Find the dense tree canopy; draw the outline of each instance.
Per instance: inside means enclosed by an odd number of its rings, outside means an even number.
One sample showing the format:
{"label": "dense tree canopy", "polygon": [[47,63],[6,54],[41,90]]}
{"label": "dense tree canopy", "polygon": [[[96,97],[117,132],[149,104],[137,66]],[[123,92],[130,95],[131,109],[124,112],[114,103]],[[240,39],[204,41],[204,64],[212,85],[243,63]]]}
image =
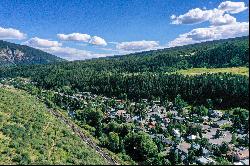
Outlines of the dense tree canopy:
{"label": "dense tree canopy", "polygon": [[152,99],[157,97],[174,99],[179,93],[185,101],[192,103],[203,104],[207,103],[207,99],[211,99],[215,107],[248,107],[248,99],[249,77],[229,74],[205,74],[197,76],[186,76],[175,74],[168,74],[169,71],[194,67],[217,67],[248,66],[248,62],[249,42],[247,37],[239,38],[215,41],[185,46],[152,51],[126,55],[82,61],[66,62],[50,65],[22,66],[10,68],[0,68],[0,77],[17,77],[15,76],[29,77],[40,86],[47,89],[59,89],[63,90],[66,85],[73,90],[88,91],[109,96],[126,97],[137,100],[141,98],[145,98]]}
{"label": "dense tree canopy", "polygon": [[153,140],[151,139],[149,135],[143,132],[138,132],[140,133],[132,133],[128,134],[125,138],[125,148],[128,154],[130,154],[133,159],[137,161],[144,161],[149,158],[155,156],[157,153],[157,147]]}

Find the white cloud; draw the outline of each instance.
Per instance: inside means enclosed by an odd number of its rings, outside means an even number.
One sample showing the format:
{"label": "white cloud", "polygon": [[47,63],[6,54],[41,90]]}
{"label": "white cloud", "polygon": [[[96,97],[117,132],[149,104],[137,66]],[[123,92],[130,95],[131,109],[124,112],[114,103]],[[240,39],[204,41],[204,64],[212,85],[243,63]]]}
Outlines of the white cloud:
{"label": "white cloud", "polygon": [[229,24],[233,24],[236,23],[236,18],[231,16],[232,15],[226,14],[224,15],[216,16],[211,18],[210,21],[211,24],[215,26],[225,25]]}
{"label": "white cloud", "polygon": [[102,38],[97,36],[93,36],[89,42],[90,44],[102,46],[106,46],[107,45],[106,41]]}
{"label": "white cloud", "polygon": [[131,51],[138,51],[149,50],[159,46],[159,43],[156,41],[147,41],[143,40],[141,41],[137,41],[127,42],[123,42],[116,45],[116,47],[118,50]]}
{"label": "white cloud", "polygon": [[37,48],[44,51],[60,57],[71,61],[76,60],[82,60],[94,58],[109,56],[111,56],[111,54],[99,54],[91,52],[86,50],[82,50],[74,48],[68,47],[50,47],[48,48]]}
{"label": "white cloud", "polygon": [[65,47],[51,47],[47,48],[38,48],[44,51],[55,55],[66,59],[69,60],[83,59],[87,59],[90,58],[91,54],[89,51],[76,49],[75,48]]}
{"label": "white cloud", "polygon": [[26,38],[26,34],[23,33],[16,29],[10,28],[4,28],[0,27],[0,39],[14,39],[21,40]]}
{"label": "white cloud", "polygon": [[112,44],[116,45],[120,43],[118,42],[116,42],[112,41],[107,43]]}
{"label": "white cloud", "polygon": [[247,9],[247,7],[246,7],[244,2],[238,2],[224,1],[226,2],[222,2],[218,7],[219,10],[222,10],[229,13],[233,13],[232,14],[241,12]]}
{"label": "white cloud", "polygon": [[76,33],[73,33],[69,34],[57,34],[57,37],[62,40],[69,41],[80,41],[88,43],[94,45],[102,46],[106,46],[107,44],[105,40],[103,38],[96,36],[91,37],[91,36],[87,34]]}
{"label": "white cloud", "polygon": [[211,12],[210,10],[202,10],[198,8],[197,8],[189,10],[187,13],[186,13],[177,17],[178,16],[173,15],[171,16],[172,22],[172,24],[190,24],[199,23],[209,20],[209,17],[210,19],[212,13]]}
{"label": "white cloud", "polygon": [[62,40],[73,41],[78,41],[89,42],[89,41],[91,38],[91,36],[87,34],[75,33],[71,33],[73,34],[57,34],[57,37]]}
{"label": "white cloud", "polygon": [[186,45],[195,43],[195,41],[190,38],[188,38],[187,39],[186,34],[181,34],[183,35],[179,35],[179,37],[175,39],[174,40],[169,42],[167,46],[168,47],[172,47]]}
{"label": "white cloud", "polygon": [[236,22],[236,18],[228,14],[225,13],[228,13],[233,14],[241,12],[247,9],[244,2],[237,2],[225,1],[227,2],[222,2],[218,7],[211,10],[206,10],[204,7],[203,9],[197,8],[189,10],[188,12],[184,14],[179,16],[173,15],[170,17],[172,21],[171,23],[174,24],[192,24],[201,23],[207,21],[209,21],[211,25],[217,26],[221,25],[232,24]]}
{"label": "white cloud", "polygon": [[202,42],[207,41],[222,39],[231,38],[250,35],[249,34],[249,22],[237,22],[229,25],[213,26],[212,26],[205,28],[200,28],[194,29],[191,31],[190,32],[179,35],[179,37],[172,41],[168,43],[168,47],[171,47],[184,45]]}
{"label": "white cloud", "polygon": [[197,28],[187,33],[182,34],[178,37],[172,41],[168,43],[168,47],[178,46],[208,41],[221,39],[232,38],[236,37],[249,35],[249,22],[237,22],[235,17],[234,17],[229,14],[233,14],[241,12],[247,9],[244,2],[236,2],[226,1],[221,3],[218,7],[211,10],[206,10],[205,8],[201,9],[198,8],[189,10],[188,12],[182,15],[178,16],[173,15],[171,16],[172,24],[192,24],[204,22],[209,20],[210,25],[209,27],[201,28]]}
{"label": "white cloud", "polygon": [[22,44],[34,47],[58,47],[63,45],[57,41],[51,41],[46,39],[42,39],[37,37],[33,38],[32,38],[27,41],[22,43]]}
{"label": "white cloud", "polygon": [[[85,50],[78,49],[70,47],[60,47],[63,45],[57,41],[52,41],[45,39],[41,39],[37,37],[33,38],[32,38],[27,41],[22,43],[23,44],[36,48],[60,57],[71,61],[74,60],[82,60],[94,58],[109,56],[114,55],[112,54],[100,54]],[[103,39],[99,37],[95,36],[92,38],[84,35],[84,34],[79,35],[79,36],[75,33],[68,35],[58,34],[58,37],[62,39],[62,40],[66,40],[85,41],[86,43],[90,43],[96,45],[107,45],[107,44],[104,39]],[[85,39],[84,39],[86,37],[86,42]]]}

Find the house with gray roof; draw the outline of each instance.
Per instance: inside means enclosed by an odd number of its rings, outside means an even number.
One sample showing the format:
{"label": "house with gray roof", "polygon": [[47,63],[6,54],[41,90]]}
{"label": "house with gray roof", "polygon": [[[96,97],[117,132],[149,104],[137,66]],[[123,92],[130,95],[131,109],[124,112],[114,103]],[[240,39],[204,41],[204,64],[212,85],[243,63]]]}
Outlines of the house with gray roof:
{"label": "house with gray roof", "polygon": [[200,156],[197,160],[197,163],[200,164],[205,165],[211,163],[215,164],[216,162],[212,159],[211,158],[202,156],[201,158]]}

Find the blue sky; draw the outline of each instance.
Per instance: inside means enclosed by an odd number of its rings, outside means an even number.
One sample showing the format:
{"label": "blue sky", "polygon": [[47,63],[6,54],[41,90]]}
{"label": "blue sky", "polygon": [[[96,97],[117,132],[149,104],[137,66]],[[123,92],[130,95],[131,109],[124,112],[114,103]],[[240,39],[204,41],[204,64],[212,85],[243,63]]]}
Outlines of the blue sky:
{"label": "blue sky", "polygon": [[28,45],[51,53],[69,60],[84,59],[128,53],[174,46],[195,43],[209,40],[248,35],[249,20],[248,11],[248,1],[196,0],[183,1],[175,0],[73,0],[69,1],[65,0],[0,0],[0,39],[16,43]]}

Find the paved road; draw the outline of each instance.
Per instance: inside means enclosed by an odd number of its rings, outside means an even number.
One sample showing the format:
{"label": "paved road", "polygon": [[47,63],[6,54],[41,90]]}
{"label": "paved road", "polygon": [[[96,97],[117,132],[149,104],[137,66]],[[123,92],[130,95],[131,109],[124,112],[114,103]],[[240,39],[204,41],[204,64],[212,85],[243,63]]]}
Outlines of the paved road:
{"label": "paved road", "polygon": [[96,150],[97,154],[98,153],[112,165],[119,165],[118,162],[111,158],[108,154],[108,153],[105,152],[98,146],[92,141],[92,139],[83,134],[79,128],[75,124],[68,120],[63,116],[59,113],[58,112],[51,109],[48,109],[48,111],[58,118],[60,120],[65,124],[71,128],[82,140],[83,141],[88,145]]}

